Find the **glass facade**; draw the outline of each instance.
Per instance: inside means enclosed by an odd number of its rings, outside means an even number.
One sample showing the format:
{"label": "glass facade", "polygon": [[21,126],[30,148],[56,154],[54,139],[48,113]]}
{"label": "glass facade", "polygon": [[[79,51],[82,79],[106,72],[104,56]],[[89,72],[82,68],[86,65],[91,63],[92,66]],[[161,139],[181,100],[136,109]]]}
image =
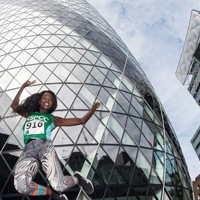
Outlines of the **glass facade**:
{"label": "glass facade", "polygon": [[[146,200],[157,200],[164,199],[187,200],[192,198],[192,191],[190,178],[185,160],[179,142],[167,116],[147,77],[127,47],[116,33],[91,5],[84,0],[0,0],[0,138],[0,199],[7,200],[26,200],[37,198],[18,194],[13,185],[13,174],[16,162],[22,151],[21,129],[25,119],[12,113],[11,103],[22,84],[28,79],[37,81],[37,83],[26,88],[23,93],[22,99],[36,92],[49,89],[56,93],[58,100],[58,107],[53,115],[63,117],[79,117],[84,115],[96,100],[101,102],[101,106],[86,124],[73,127],[64,127],[56,128],[52,134],[52,139],[60,158],[64,174],[73,174],[76,170],[80,171],[94,183],[95,191],[92,195],[86,195],[84,191],[77,186],[67,191],[66,194],[70,200]],[[47,181],[41,168],[34,180],[38,183],[47,186]],[[47,195],[39,199],[51,199]]]}
{"label": "glass facade", "polygon": [[199,127],[194,135],[191,140],[191,143],[199,159],[200,159],[200,127]]}
{"label": "glass facade", "polygon": [[200,104],[200,53],[200,39],[199,35],[200,29],[200,15],[199,11],[193,10],[192,10],[190,19],[187,33],[184,45],[180,59],[176,72],[177,77],[183,85],[187,88],[190,93],[194,98],[199,106]]}

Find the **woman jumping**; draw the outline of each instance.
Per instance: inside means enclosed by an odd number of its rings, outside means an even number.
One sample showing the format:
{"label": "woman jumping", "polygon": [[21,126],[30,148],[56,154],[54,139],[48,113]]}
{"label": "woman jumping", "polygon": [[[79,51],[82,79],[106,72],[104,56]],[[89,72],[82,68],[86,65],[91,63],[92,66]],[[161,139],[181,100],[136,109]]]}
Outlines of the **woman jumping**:
{"label": "woman jumping", "polygon": [[[84,178],[79,172],[75,172],[73,176],[64,176],[62,170],[60,163],[51,139],[51,133],[57,126],[72,126],[86,123],[91,117],[100,105],[101,103],[95,102],[91,109],[87,112],[85,116],[81,118],[63,118],[55,116],[51,114],[57,108],[57,99],[55,94],[49,90],[34,94],[27,98],[23,103],[19,104],[19,100],[24,88],[36,82],[27,80],[22,86],[13,101],[11,106],[14,112],[26,118],[26,121],[22,129],[22,134],[24,146],[24,150],[18,160],[15,168],[14,183],[16,190],[20,193],[33,196],[47,195],[51,195],[53,199],[67,200],[67,198],[64,194],[60,195],[54,191],[61,193],[77,184],[79,185],[89,194],[93,193],[94,189],[93,185],[90,180]],[[39,168],[39,163],[41,163],[51,186],[53,190],[48,187],[43,186],[36,183],[32,180]]]}

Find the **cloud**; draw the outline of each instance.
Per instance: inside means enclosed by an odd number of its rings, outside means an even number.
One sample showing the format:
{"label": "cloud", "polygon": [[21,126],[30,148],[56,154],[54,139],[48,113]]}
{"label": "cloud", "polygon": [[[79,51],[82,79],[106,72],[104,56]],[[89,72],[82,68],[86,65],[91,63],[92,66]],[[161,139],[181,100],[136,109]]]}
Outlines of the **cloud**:
{"label": "cloud", "polygon": [[164,0],[142,0],[138,1],[134,0],[103,0],[99,1],[87,0],[107,21],[111,25],[128,47],[143,69],[154,88],[175,130],[184,153],[192,180],[200,173],[199,167],[200,163],[196,155],[190,142],[190,140],[197,129],[199,125],[200,113],[200,108],[184,86],[178,80],[175,75],[185,38],[192,9],[200,10],[200,2],[197,0],[192,1],[188,0],[183,1],[179,0],[175,1],[171,0],[168,1]]}

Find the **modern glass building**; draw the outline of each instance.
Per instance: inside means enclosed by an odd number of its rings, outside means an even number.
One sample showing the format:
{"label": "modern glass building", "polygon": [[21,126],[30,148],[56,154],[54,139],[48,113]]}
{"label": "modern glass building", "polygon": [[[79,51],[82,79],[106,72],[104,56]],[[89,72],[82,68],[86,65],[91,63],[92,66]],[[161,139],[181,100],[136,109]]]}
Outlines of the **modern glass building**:
{"label": "modern glass building", "polygon": [[191,140],[191,143],[199,159],[200,159],[200,127],[198,127],[197,131],[196,131]]}
{"label": "modern glass building", "polygon": [[200,104],[200,53],[200,23],[200,15],[199,11],[193,10],[192,10],[188,27],[188,29],[184,45],[182,52],[176,72],[176,75],[180,82],[187,88],[190,93],[194,98],[199,106]]}
{"label": "modern glass building", "polygon": [[[73,174],[76,170],[80,171],[94,183],[95,191],[92,195],[88,195],[77,186],[67,191],[66,194],[70,200],[161,200],[188,200],[192,198],[192,192],[191,183],[187,167],[179,142],[167,116],[147,77],[127,47],[116,33],[94,8],[84,0],[0,0],[0,146],[0,199],[7,200],[21,200],[38,199],[33,197],[18,194],[13,185],[13,174],[16,162],[22,151],[21,129],[25,119],[12,113],[11,103],[22,84],[28,79],[37,81],[37,83],[25,89],[22,99],[36,92],[49,89],[55,92],[58,98],[58,107],[54,115],[64,117],[76,117],[83,116],[96,100],[101,102],[101,106],[85,125],[57,128],[51,136],[60,158],[64,174]],[[41,168],[35,178],[36,182],[44,185],[48,183]],[[51,199],[46,196],[39,199]]]}

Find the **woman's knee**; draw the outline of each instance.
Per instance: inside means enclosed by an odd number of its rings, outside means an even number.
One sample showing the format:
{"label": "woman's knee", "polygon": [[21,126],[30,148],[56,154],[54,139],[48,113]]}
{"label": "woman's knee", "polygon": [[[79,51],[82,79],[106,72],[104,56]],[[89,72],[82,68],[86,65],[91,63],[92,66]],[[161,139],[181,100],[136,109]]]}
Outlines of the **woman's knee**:
{"label": "woman's knee", "polygon": [[17,191],[22,194],[27,194],[28,192],[27,188],[28,189],[30,185],[30,182],[29,184],[25,177],[25,175],[21,175],[21,176],[14,177],[14,186]]}

